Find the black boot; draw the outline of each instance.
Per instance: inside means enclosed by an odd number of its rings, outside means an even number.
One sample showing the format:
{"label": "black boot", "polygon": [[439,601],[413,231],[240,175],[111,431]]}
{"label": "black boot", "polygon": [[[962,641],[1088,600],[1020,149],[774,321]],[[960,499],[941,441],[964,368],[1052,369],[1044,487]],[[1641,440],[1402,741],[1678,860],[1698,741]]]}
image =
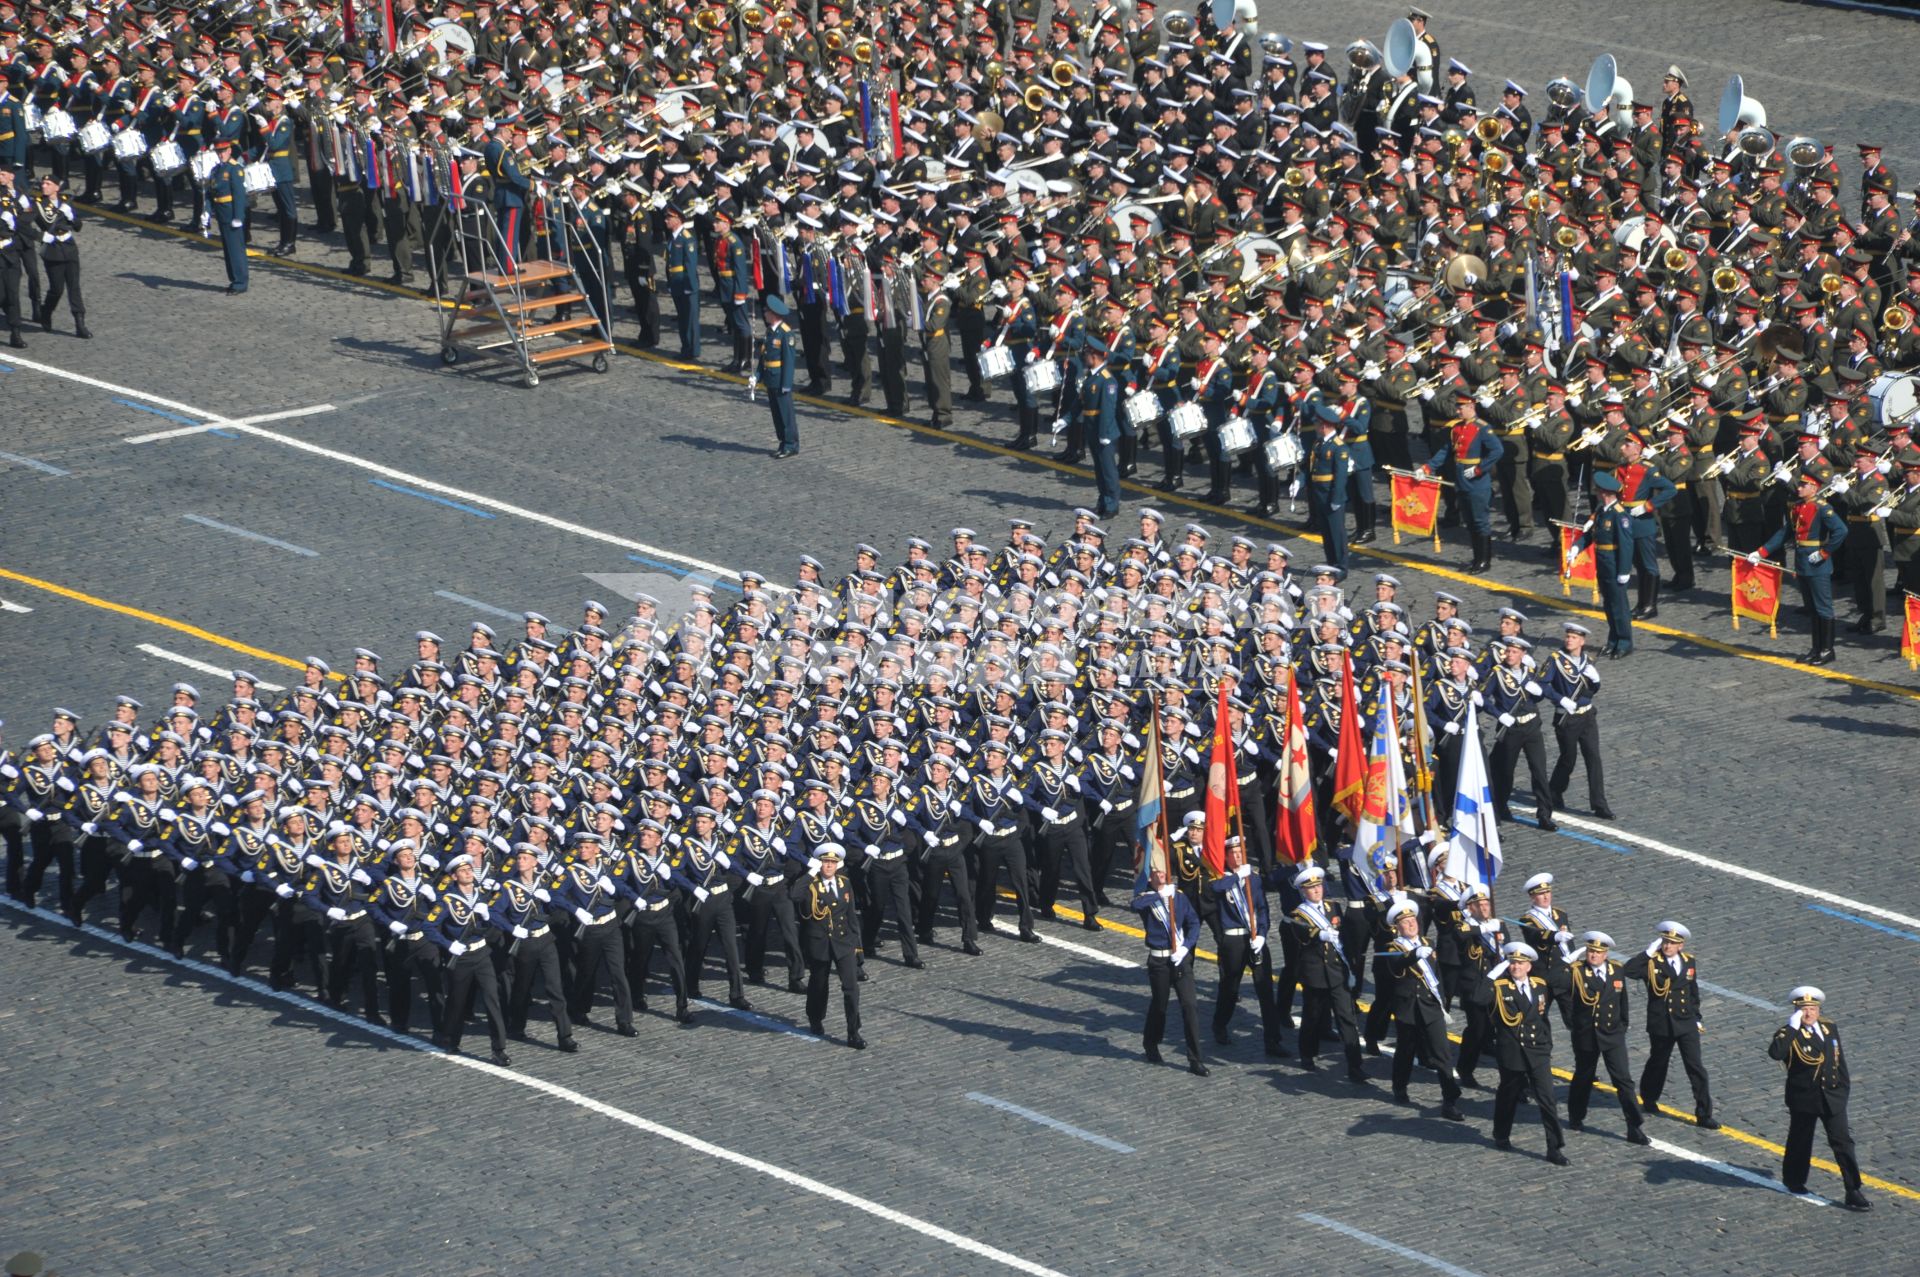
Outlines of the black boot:
{"label": "black boot", "polygon": [[1646,592],[1646,603],[1644,611],[1640,614],[1640,618],[1649,620],[1657,618],[1658,612],[1659,595],[1661,582],[1657,572],[1648,574],[1648,580]]}
{"label": "black boot", "polygon": [[1137,452],[1137,436],[1123,435],[1119,445],[1119,473],[1122,478],[1133,477],[1137,472],[1136,456]]}
{"label": "black boot", "polygon": [[1800,659],[1802,663],[1816,665],[1824,663],[1821,659],[1824,647],[1823,638],[1823,619],[1816,615],[1810,618],[1809,652]]}
{"label": "black boot", "polygon": [[1815,627],[1818,638],[1817,651],[1812,663],[1819,665],[1831,664],[1838,658],[1834,646],[1835,620],[1831,617],[1815,617]]}
{"label": "black boot", "polygon": [[19,328],[16,327],[11,330],[9,338],[9,346],[14,349],[26,349],[26,344]]}

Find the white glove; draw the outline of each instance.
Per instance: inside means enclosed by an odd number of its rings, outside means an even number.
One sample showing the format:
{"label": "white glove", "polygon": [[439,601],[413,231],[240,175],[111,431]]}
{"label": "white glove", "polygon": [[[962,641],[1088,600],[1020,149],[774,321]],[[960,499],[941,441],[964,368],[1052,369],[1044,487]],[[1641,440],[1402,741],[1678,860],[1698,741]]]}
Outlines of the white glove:
{"label": "white glove", "polygon": [[982,819],[976,822],[978,827],[982,833],[990,834],[992,829],[992,823],[986,819]]}
{"label": "white glove", "polygon": [[751,872],[747,874],[747,879],[750,885],[757,887],[763,884],[765,880],[763,876],[756,872]]}
{"label": "white glove", "polygon": [[336,906],[327,908],[326,915],[331,921],[344,921],[346,918],[346,913],[343,908]]}
{"label": "white glove", "polygon": [[1793,1029],[1798,1030],[1801,1026],[1803,1018],[1803,1011],[1800,1009],[1795,1009],[1791,1014],[1787,1022],[1789,1027]]}
{"label": "white glove", "polygon": [[1405,157],[1399,163],[1400,170],[1404,172],[1412,172],[1415,166],[1414,161],[1411,157]]}
{"label": "white glove", "polygon": [[246,884],[251,884],[255,882],[256,876],[254,870],[247,870],[242,873],[241,878],[242,882]]}
{"label": "white glove", "polygon": [[1113,810],[1113,803],[1109,800],[1103,799],[1098,806],[1103,814],[1110,814]]}
{"label": "white glove", "polygon": [[[596,885],[603,891],[610,892],[614,891],[614,883],[603,874],[596,878]],[[723,864],[728,863],[723,860]]]}
{"label": "white glove", "polygon": [[1178,966],[1184,962],[1190,951],[1183,945],[1175,947],[1172,951],[1171,958],[1173,965]]}
{"label": "white glove", "polygon": [[710,898],[711,894],[709,890],[703,887],[696,887],[694,893],[697,900],[703,903]]}
{"label": "white glove", "polygon": [[1450,735],[1460,735],[1462,730],[1460,725],[1457,722],[1449,721],[1443,724],[1443,731]]}
{"label": "white glove", "polygon": [[536,888],[532,894],[539,901],[543,903],[551,903],[551,894],[547,889],[541,888]]}
{"label": "white glove", "polygon": [[1436,391],[1433,387],[1422,388],[1420,394],[1420,398],[1424,401],[1430,402],[1434,399]]}
{"label": "white glove", "polygon": [[275,890],[275,894],[282,899],[291,899],[295,894],[293,888],[284,882],[276,885]]}
{"label": "white glove", "polygon": [[1850,490],[1851,482],[1843,477],[1837,477],[1830,481],[1831,491],[1835,494],[1844,494]]}
{"label": "white glove", "polygon": [[576,907],[573,912],[576,919],[583,926],[592,924],[592,916],[584,907]]}
{"label": "white glove", "polygon": [[230,227],[237,230],[242,229],[244,224],[242,220],[237,219],[230,222]]}
{"label": "white glove", "polygon": [[1330,928],[1321,928],[1318,933],[1318,939],[1324,943],[1333,944],[1338,944],[1339,940],[1339,936],[1337,932]]}
{"label": "white glove", "polygon": [[193,857],[183,857],[181,864],[182,868],[190,872],[197,870],[201,866],[201,862]]}
{"label": "white glove", "polygon": [[1706,373],[1698,377],[1698,383],[1710,389],[1716,385],[1718,380],[1718,374]]}
{"label": "white glove", "polygon": [[1574,713],[1577,709],[1577,705],[1571,697],[1567,696],[1563,696],[1559,700],[1558,704],[1562,710],[1569,714]]}
{"label": "white glove", "polygon": [[484,903],[479,903],[474,906],[474,913],[484,920],[490,920],[490,907]]}
{"label": "white glove", "polygon": [[1503,960],[1487,971],[1487,979],[1491,981],[1499,979],[1509,968],[1509,963]]}
{"label": "white glove", "polygon": [[1415,948],[1414,953],[1417,958],[1423,958],[1430,957],[1433,953],[1432,947],[1424,943],[1422,943]]}
{"label": "white glove", "polygon": [[1267,943],[1267,938],[1263,935],[1255,935],[1251,941],[1251,948],[1253,953],[1258,954],[1262,952]]}
{"label": "white glove", "polygon": [[1236,876],[1244,880],[1250,877],[1252,867],[1242,864],[1235,869]]}
{"label": "white glove", "polygon": [[878,857],[881,853],[881,848],[873,845],[868,845],[863,848],[864,854],[869,857]]}
{"label": "white glove", "polygon": [[91,821],[83,822],[81,827],[86,834],[92,835],[97,832],[95,823]]}
{"label": "white glove", "polygon": [[1761,561],[1761,556],[1758,549],[1749,553],[1746,557],[1747,562],[1751,565],[1758,565]]}
{"label": "white glove", "polygon": [[1044,819],[1050,823],[1058,821],[1060,814],[1054,807],[1047,807],[1042,809],[1042,815]]}
{"label": "white glove", "polygon": [[44,814],[36,808],[29,807],[26,811],[27,818],[31,822],[39,822],[45,819]]}
{"label": "white glove", "polygon": [[1537,681],[1529,680],[1524,684],[1524,688],[1527,693],[1536,697],[1541,695],[1543,690],[1541,685]]}
{"label": "white glove", "polygon": [[128,846],[130,851],[139,852],[144,849],[144,845],[143,840],[135,839],[129,841]]}
{"label": "white glove", "polygon": [[1645,956],[1651,958],[1658,954],[1664,939],[1658,935],[1649,942],[1644,952]]}
{"label": "white glove", "polygon": [[1328,751],[1329,761],[1336,761],[1338,754],[1337,748],[1330,747]]}
{"label": "white glove", "polygon": [[1571,933],[1569,929],[1562,927],[1555,932],[1555,938],[1559,943],[1564,944],[1571,939]]}
{"label": "white glove", "polygon": [[404,923],[397,921],[393,921],[388,924],[390,933],[395,936],[401,936],[405,934],[407,929]]}
{"label": "white glove", "polygon": [[1813,550],[1807,557],[1810,562],[1818,563],[1826,557],[1824,551],[1820,550]]}
{"label": "white glove", "polygon": [[1470,698],[1473,705],[1479,707],[1484,705],[1484,700],[1483,695],[1479,690],[1475,690],[1471,694]]}
{"label": "white glove", "polygon": [[1631,580],[1631,574],[1619,574],[1616,579],[1618,584],[1625,585]]}
{"label": "white glove", "polygon": [[1498,723],[1503,727],[1511,727],[1515,725],[1515,717],[1509,713],[1501,713],[1497,719]]}
{"label": "white glove", "polygon": [[1171,883],[1158,887],[1158,894],[1164,899],[1170,900],[1175,892],[1175,887]]}
{"label": "white glove", "polygon": [[455,957],[463,956],[468,951],[468,947],[464,942],[456,941],[449,944],[449,952]]}
{"label": "white glove", "polygon": [[820,873],[822,866],[822,862],[817,858],[810,858],[807,862],[807,868],[810,875],[816,876]]}
{"label": "white glove", "polygon": [[352,881],[368,886],[372,885],[372,880],[364,868],[356,868],[351,875]]}
{"label": "white glove", "polygon": [[515,939],[524,939],[528,938],[529,933],[526,927],[521,925],[517,925],[512,928],[512,933]]}

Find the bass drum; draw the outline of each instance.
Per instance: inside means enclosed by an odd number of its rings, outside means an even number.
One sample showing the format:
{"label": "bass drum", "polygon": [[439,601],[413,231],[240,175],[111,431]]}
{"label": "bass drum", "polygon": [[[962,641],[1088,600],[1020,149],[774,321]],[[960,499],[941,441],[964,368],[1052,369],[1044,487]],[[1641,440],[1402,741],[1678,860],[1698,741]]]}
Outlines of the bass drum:
{"label": "bass drum", "polygon": [[1885,373],[1875,379],[1868,391],[1872,420],[1875,425],[1883,430],[1903,422],[1911,424],[1920,412],[1920,380],[1909,374],[1897,373]]}
{"label": "bass drum", "polygon": [[996,380],[1010,375],[1014,367],[1013,353],[1004,346],[997,345],[984,348],[980,351],[978,358],[979,369],[983,377]]}

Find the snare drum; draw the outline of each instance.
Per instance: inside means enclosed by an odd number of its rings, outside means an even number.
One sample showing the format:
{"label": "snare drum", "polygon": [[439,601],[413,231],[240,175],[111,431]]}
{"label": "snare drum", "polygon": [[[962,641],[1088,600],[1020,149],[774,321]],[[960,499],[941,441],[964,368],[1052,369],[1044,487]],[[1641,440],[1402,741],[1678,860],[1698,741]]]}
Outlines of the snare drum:
{"label": "snare drum", "polygon": [[30,99],[24,103],[25,123],[30,142],[38,142],[43,139],[45,127],[41,109]]}
{"label": "snare drum", "polygon": [[219,162],[217,155],[211,149],[199,151],[193,155],[191,163],[192,178],[196,184],[204,186],[210,178]]}
{"label": "snare drum", "polygon": [[1920,384],[1913,375],[1898,373],[1884,373],[1873,381],[1868,392],[1873,423],[1882,428],[1904,421],[1911,424],[1920,411]]}
{"label": "snare drum", "polygon": [[257,161],[246,165],[242,173],[246,192],[250,194],[271,191],[275,185],[275,179],[270,165],[264,161]]}
{"label": "snare drum", "polygon": [[1195,403],[1182,403],[1175,406],[1167,415],[1172,434],[1175,439],[1184,440],[1200,435],[1206,430],[1207,423],[1204,411]]}
{"label": "snare drum", "polygon": [[42,123],[45,139],[49,144],[61,144],[72,138],[77,130],[72,116],[62,108],[55,108],[45,112]]}
{"label": "snare drum", "polygon": [[1061,369],[1056,362],[1049,360],[1039,360],[1027,365],[1024,371],[1025,384],[1029,394],[1037,396],[1051,393],[1060,387],[1062,379]]}
{"label": "snare drum", "polygon": [[1000,379],[1011,374],[1014,367],[1013,353],[1006,346],[996,345],[984,348],[979,352],[978,361],[979,369],[982,376],[989,379]]}
{"label": "snare drum", "polygon": [[134,161],[147,152],[148,146],[144,135],[134,128],[126,128],[115,134],[112,141],[112,146],[116,157],[124,161]]}
{"label": "snare drum", "polygon": [[1303,449],[1298,436],[1290,431],[1270,439],[1265,445],[1265,454],[1270,470],[1277,472],[1297,468],[1304,459]]}
{"label": "snare drum", "polygon": [[181,147],[171,139],[164,139],[151,147],[150,157],[153,168],[157,175],[163,178],[170,178],[186,167],[186,157]]}
{"label": "snare drum", "polygon": [[1255,433],[1251,422],[1242,416],[1231,416],[1223,425],[1220,432],[1221,448],[1229,455],[1236,455],[1252,447],[1255,441]]}
{"label": "snare drum", "polygon": [[1139,390],[1128,396],[1125,402],[1124,409],[1129,423],[1137,427],[1151,424],[1157,421],[1165,410],[1157,394],[1150,390]]}
{"label": "snare drum", "polygon": [[112,136],[106,125],[97,120],[89,122],[78,130],[78,139],[82,150],[89,155],[94,155],[107,149],[112,143]]}

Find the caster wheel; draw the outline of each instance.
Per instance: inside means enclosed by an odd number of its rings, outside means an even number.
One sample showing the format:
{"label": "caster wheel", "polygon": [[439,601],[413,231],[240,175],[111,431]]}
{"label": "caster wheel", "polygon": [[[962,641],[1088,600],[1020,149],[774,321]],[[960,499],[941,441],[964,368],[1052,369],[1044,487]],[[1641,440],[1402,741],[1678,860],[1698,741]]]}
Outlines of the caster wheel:
{"label": "caster wheel", "polygon": [[598,374],[603,374],[609,371],[610,364],[608,358],[604,353],[594,355],[591,366],[593,371]]}
{"label": "caster wheel", "polygon": [[453,346],[443,346],[440,352],[440,356],[443,364],[450,366],[456,364],[458,357],[458,352]]}
{"label": "caster wheel", "polygon": [[524,375],[523,383],[525,387],[530,389],[536,387],[539,383],[539,373],[529,370]]}

